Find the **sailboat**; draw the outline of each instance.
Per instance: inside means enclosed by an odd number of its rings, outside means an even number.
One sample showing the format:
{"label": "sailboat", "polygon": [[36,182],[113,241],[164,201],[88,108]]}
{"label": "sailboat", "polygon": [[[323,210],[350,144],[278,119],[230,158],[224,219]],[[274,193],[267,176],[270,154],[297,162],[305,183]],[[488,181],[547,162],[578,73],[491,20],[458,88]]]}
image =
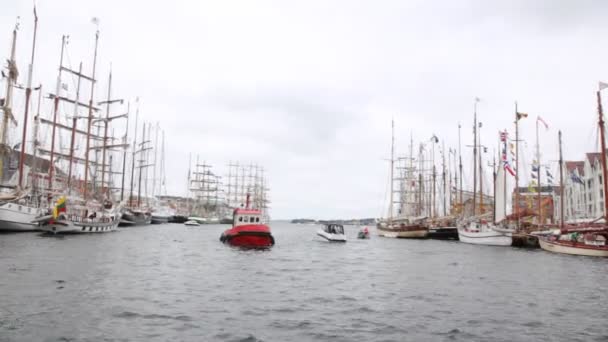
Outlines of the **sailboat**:
{"label": "sailboat", "polygon": [[[474,155],[474,180],[473,203],[473,216],[461,221],[458,230],[459,240],[465,243],[482,245],[505,246],[511,246],[512,242],[512,231],[500,227],[496,224],[506,219],[505,204],[499,202],[505,198],[506,188],[504,173],[504,167],[498,167],[495,187],[494,202],[498,199],[499,203],[495,202],[493,220],[490,213],[484,212],[482,186],[483,184],[481,150],[477,150],[481,147],[478,131],[477,110],[477,98],[475,102],[474,119],[474,143],[473,147]],[[479,165],[479,196],[476,195],[477,169]],[[479,208],[478,213],[475,205],[477,197],[479,197]]]}
{"label": "sailboat", "polygon": [[[126,227],[148,225],[152,223],[152,215],[150,209],[142,206],[142,198],[141,193],[142,185],[143,169],[149,166],[146,162],[147,152],[152,148],[147,145],[151,142],[146,139],[146,127],[145,122],[142,126],[142,142],[137,144],[137,130],[139,114],[139,98],[137,102],[134,136],[132,148],[131,173],[129,201],[122,211],[122,218],[119,226]],[[135,169],[138,168],[138,189],[137,196],[134,195]],[[135,165],[137,160],[140,165]],[[150,135],[149,130],[147,135]]]}
{"label": "sailboat", "polygon": [[[94,116],[92,112],[100,110],[93,106],[96,62],[99,37],[99,31],[95,33],[95,46],[92,72],[91,76],[87,76],[82,73],[82,63],[79,71],[74,71],[62,66],[59,68],[78,76],[78,83],[75,104],[85,106],[88,110],[88,116],[84,117],[86,121],[86,131],[78,130],[76,125],[78,119],[76,107],[72,127],[57,123],[58,109],[58,104],[61,97],[59,92],[61,79],[61,73],[58,78],[57,92],[53,96],[55,101],[52,125],[50,159],[50,164],[53,165],[55,154],[70,161],[67,180],[67,189],[59,189],[53,190],[54,167],[49,167],[49,188],[60,196],[53,208],[49,208],[49,212],[37,218],[35,222],[39,222],[43,231],[55,234],[74,233],[102,233],[116,230],[121,216],[122,203],[115,204],[111,200],[109,182],[106,182],[106,175],[110,178],[111,169],[106,162],[106,152],[114,147],[124,147],[124,144],[114,145],[108,145],[108,125],[111,120],[126,116],[122,115],[114,117],[109,117],[109,104],[115,100],[105,102],[108,106],[105,118],[101,119]],[[71,130],[70,149],[69,155],[64,155],[55,152],[56,127]],[[80,104],[78,97],[81,78],[91,82],[89,104]],[[72,178],[73,162],[84,162],[84,179],[78,189],[74,184],[77,180]],[[74,155],[75,149],[75,133],[86,135],[84,154],[84,158],[79,158]],[[104,136],[93,135],[91,131],[94,120],[104,122]],[[90,167],[96,167],[95,171],[101,170],[101,188],[96,188],[96,179],[89,180],[89,174],[96,175]],[[90,158],[91,150],[102,151],[101,163],[96,159],[94,163]],[[62,60],[65,44],[65,35],[62,40]],[[92,139],[102,143],[97,146],[91,144]],[[110,93],[111,81],[111,73],[108,88],[108,94]]]}
{"label": "sailboat", "polygon": [[[37,216],[43,213],[41,206],[42,197],[34,190],[27,187],[28,179],[32,180],[29,185],[34,186],[32,170],[25,165],[25,159],[29,157],[36,165],[36,157],[25,155],[28,117],[30,100],[32,92],[32,78],[35,52],[38,17],[34,8],[34,29],[31,59],[28,70],[27,83],[25,90],[25,108],[23,122],[23,133],[18,156],[19,163],[18,170],[4,186],[11,190],[0,194],[0,231],[29,231],[38,230],[38,224],[34,221]],[[8,172],[11,158],[18,154],[8,146],[8,132],[10,121],[14,122],[12,106],[13,90],[16,86],[16,81],[18,74],[15,57],[15,52],[17,36],[17,26],[15,26],[13,33],[10,58],[8,62],[5,97],[2,102],[3,119],[2,124],[2,138],[1,145],[3,149],[0,162],[0,180],[4,180],[5,176]],[[39,94],[38,109],[40,105],[41,87],[37,87]],[[24,180],[24,175],[32,175]]]}
{"label": "sailboat", "polygon": [[[560,185],[561,209],[560,230],[553,234],[539,236],[539,243],[541,248],[546,251],[565,254],[587,256],[591,256],[608,257],[608,246],[606,242],[608,239],[608,201],[604,201],[604,224],[600,226],[590,224],[586,227],[566,227],[564,220],[564,202],[563,175],[563,161],[561,147],[561,130],[559,133],[560,155]],[[599,89],[596,93],[599,119],[598,122],[600,134],[601,156],[602,166],[603,188],[604,194],[608,194],[608,185],[607,178],[608,172],[607,168],[605,136],[605,131],[601,98],[601,90],[608,87],[606,84],[600,83]]]}
{"label": "sailboat", "polygon": [[[394,154],[394,120],[392,123],[391,148],[390,171],[390,189],[389,202],[388,219],[379,221],[377,225],[377,231],[380,236],[394,238],[427,238],[428,230],[424,223],[426,217],[410,215],[410,211],[416,210],[411,203],[401,203],[406,210],[402,209],[399,216],[393,218],[394,170],[394,165],[395,161]],[[413,176],[412,171],[410,168],[408,176]],[[420,181],[417,186],[422,186]],[[420,211],[422,208],[416,208]],[[412,195],[414,192],[410,192]]]}

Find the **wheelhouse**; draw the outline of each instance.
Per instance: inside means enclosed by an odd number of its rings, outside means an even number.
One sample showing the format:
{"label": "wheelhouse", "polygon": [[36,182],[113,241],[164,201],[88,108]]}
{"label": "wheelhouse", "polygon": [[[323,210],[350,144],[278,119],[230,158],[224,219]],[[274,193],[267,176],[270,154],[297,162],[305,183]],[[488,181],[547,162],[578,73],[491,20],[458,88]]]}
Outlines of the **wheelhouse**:
{"label": "wheelhouse", "polygon": [[235,209],[233,217],[233,226],[253,225],[258,224],[263,224],[262,219],[262,215],[259,210],[245,209]]}
{"label": "wheelhouse", "polygon": [[324,231],[330,234],[344,234],[344,229],[342,225],[336,224],[328,224],[324,226]]}

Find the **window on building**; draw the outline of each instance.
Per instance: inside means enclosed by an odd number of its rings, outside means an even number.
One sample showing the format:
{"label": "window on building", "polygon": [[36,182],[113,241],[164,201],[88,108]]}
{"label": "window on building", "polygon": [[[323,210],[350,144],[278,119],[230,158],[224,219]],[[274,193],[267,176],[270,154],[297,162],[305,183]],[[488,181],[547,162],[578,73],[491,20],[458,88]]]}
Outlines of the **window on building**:
{"label": "window on building", "polygon": [[604,190],[600,189],[600,198],[604,199],[603,198],[604,196],[603,195],[603,191]]}
{"label": "window on building", "polygon": [[598,178],[599,180],[599,184],[602,185],[602,177],[600,174]]}

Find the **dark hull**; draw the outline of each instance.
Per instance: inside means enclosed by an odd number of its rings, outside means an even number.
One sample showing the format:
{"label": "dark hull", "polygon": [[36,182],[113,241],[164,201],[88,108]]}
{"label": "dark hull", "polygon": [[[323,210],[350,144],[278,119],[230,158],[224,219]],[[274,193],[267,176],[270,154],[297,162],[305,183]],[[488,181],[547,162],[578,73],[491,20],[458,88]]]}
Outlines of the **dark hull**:
{"label": "dark hull", "polygon": [[220,224],[233,224],[233,219],[231,218],[229,219],[225,218],[220,220]]}
{"label": "dark hull", "polygon": [[445,240],[459,240],[458,231],[456,227],[445,227],[443,228],[429,228],[428,235],[426,236],[430,239]]}
{"label": "dark hull", "polygon": [[150,215],[136,215],[129,213],[124,213],[122,217],[122,219],[119,224],[120,227],[142,226],[151,224],[152,220]]}
{"label": "dark hull", "polygon": [[151,221],[152,224],[165,224],[169,222],[169,217],[158,217],[152,216]]}
{"label": "dark hull", "polygon": [[169,223],[185,223],[187,220],[188,222],[188,216],[179,215],[176,215],[169,217]]}

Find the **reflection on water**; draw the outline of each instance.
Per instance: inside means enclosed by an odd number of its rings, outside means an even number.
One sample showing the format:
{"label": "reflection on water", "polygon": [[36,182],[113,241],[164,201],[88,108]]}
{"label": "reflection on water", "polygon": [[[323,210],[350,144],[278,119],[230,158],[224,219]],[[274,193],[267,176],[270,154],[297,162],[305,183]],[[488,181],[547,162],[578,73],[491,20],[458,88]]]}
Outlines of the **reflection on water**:
{"label": "reflection on water", "polygon": [[317,240],[315,226],[274,223],[272,227],[277,243],[271,250],[240,250],[223,245],[217,240],[226,226],[187,227],[177,224],[123,229],[115,233],[57,238],[43,237],[36,233],[0,235],[0,341],[67,341],[134,340],[157,341],[177,340],[200,341],[454,341],[608,341],[608,328],[605,321],[608,310],[608,260],[550,254],[540,251],[466,245],[458,242],[384,239],[372,234],[371,240],[356,240],[356,227],[345,226],[349,243],[333,244]]}

